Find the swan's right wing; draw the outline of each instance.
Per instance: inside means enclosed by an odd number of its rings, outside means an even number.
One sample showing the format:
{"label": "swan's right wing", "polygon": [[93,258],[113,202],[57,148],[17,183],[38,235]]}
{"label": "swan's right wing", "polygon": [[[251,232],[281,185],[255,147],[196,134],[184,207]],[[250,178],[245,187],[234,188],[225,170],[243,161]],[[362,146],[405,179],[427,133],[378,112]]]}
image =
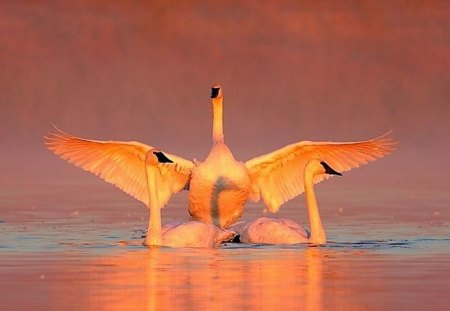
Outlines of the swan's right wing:
{"label": "swan's right wing", "polygon": [[[396,143],[386,135],[366,141],[356,142],[318,142],[304,141],[292,144],[262,156],[257,157],[246,162],[245,164],[249,172],[252,187],[251,198],[256,202],[262,196],[264,202],[271,212],[276,212],[283,203],[291,199],[304,192],[304,169],[309,159],[315,158],[324,161],[334,169],[340,172],[346,171],[382,157],[388,154],[394,150]],[[323,174],[315,177],[314,182],[317,183],[330,176]]]}
{"label": "swan's right wing", "polygon": [[[147,205],[149,204],[149,196],[147,187],[146,172],[145,168],[147,164],[146,159],[147,152],[155,148],[138,142],[107,141],[89,140],[70,135],[58,130],[58,132],[52,133],[45,137],[45,142],[48,148],[63,159],[96,175],[108,182],[113,184],[125,192]],[[158,189],[158,196],[160,200],[160,207],[163,207],[168,201],[172,194],[188,188],[192,169],[194,165],[191,161],[163,152],[174,163],[157,163],[158,171],[157,175]]]}

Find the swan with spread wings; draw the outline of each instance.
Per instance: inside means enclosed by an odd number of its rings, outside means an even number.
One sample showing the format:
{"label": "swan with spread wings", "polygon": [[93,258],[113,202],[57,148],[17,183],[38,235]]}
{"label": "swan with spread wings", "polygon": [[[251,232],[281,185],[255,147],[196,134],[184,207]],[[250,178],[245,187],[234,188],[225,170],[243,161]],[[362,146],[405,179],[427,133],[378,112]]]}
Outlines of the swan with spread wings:
{"label": "swan with spread wings", "polygon": [[[215,83],[210,90],[213,110],[213,145],[207,158],[202,162],[192,161],[164,152],[174,163],[158,163],[154,181],[158,184],[157,191],[159,208],[165,206],[173,194],[183,190],[188,190],[188,211],[194,220],[215,224],[221,228],[228,228],[241,217],[247,200],[258,201],[262,199],[270,212],[277,212],[282,204],[304,192],[303,170],[310,159],[316,158],[321,159],[340,172],[344,172],[380,158],[392,152],[396,144],[388,135],[360,142],[321,142],[301,141],[244,162],[237,161],[224,141],[223,128],[223,88]],[[149,201],[145,172],[146,154],[155,147],[136,142],[104,141],[83,139],[57,130],[45,137],[47,147],[60,157],[94,174],[115,185],[138,200],[147,205]],[[314,179],[314,183],[318,183],[328,176],[321,174]]]}

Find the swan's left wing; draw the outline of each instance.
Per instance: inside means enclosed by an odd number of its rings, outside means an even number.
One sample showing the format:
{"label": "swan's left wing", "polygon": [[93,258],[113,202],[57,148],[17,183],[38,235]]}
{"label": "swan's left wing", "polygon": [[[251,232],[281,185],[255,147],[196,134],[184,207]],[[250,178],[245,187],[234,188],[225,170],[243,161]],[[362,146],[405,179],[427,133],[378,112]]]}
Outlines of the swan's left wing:
{"label": "swan's left wing", "polygon": [[[340,172],[346,171],[382,157],[388,154],[394,150],[396,144],[391,138],[387,137],[389,133],[379,137],[368,141],[355,142],[317,142],[303,141],[289,145],[268,154],[257,157],[246,162],[245,164],[249,172],[252,190],[250,198],[257,202],[262,195],[263,200],[271,212],[277,212],[280,206],[285,202],[295,197],[304,192],[304,169],[309,159],[316,158],[327,163],[334,169]],[[314,183],[317,183],[330,176],[323,174],[315,177]]]}
{"label": "swan's left wing", "polygon": [[[52,133],[45,137],[45,142],[48,148],[63,159],[92,173],[113,184],[125,192],[147,205],[149,204],[149,196],[147,186],[145,165],[149,165],[145,161],[148,150],[149,151],[155,148],[138,142],[109,141],[87,140],[59,131]],[[160,201],[160,208],[164,206],[173,194],[188,188],[192,169],[194,166],[193,162],[184,159],[164,152],[164,154],[174,163],[158,163],[157,181],[159,186],[157,190]]]}

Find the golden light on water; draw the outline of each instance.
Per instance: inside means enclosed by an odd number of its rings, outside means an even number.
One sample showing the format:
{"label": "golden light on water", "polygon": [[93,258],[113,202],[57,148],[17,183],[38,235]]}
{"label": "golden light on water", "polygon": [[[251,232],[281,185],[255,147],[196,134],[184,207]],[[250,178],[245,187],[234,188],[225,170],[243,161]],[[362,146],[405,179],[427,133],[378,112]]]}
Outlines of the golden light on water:
{"label": "golden light on water", "polygon": [[[237,265],[236,261],[227,259],[227,254],[221,251],[194,251],[190,254],[153,249],[147,253],[128,253],[121,257],[105,258],[91,265],[112,265],[117,267],[117,273],[103,276],[98,280],[100,287],[114,287],[126,289],[113,294],[110,301],[99,301],[104,295],[92,294],[85,307],[89,309],[100,305],[106,309],[129,309],[135,308],[150,310],[181,309],[187,305],[194,305],[199,309],[217,310],[231,308],[235,305],[242,304],[247,307],[263,310],[272,310],[281,304],[288,308],[304,305],[309,310],[321,310],[321,280],[322,276],[321,265],[321,258],[314,249],[304,251],[306,256],[293,259],[293,254],[285,254],[284,258],[268,255],[241,262],[244,265]],[[141,269],[139,274],[130,274],[124,273]],[[133,287],[141,289],[139,293],[134,291]],[[312,261],[311,256],[317,259]]]}

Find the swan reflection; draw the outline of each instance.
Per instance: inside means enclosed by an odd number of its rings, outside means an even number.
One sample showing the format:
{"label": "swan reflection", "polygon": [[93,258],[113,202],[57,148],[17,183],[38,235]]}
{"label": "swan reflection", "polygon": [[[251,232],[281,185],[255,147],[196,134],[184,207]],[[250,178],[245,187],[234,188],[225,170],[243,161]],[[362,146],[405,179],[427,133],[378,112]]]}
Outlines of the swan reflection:
{"label": "swan reflection", "polygon": [[[324,261],[331,252],[325,248],[309,247],[301,249],[251,249],[247,248],[229,249],[173,249],[153,247],[148,251],[128,251],[122,254],[109,257],[97,258],[87,267],[89,275],[94,275],[96,279],[88,284],[90,294],[83,309],[100,307],[109,310],[143,309],[148,310],[184,309],[207,309],[211,310],[232,309],[246,309],[271,310],[281,308],[315,310],[322,310],[323,294]],[[106,274],[98,270],[108,270]]]}

